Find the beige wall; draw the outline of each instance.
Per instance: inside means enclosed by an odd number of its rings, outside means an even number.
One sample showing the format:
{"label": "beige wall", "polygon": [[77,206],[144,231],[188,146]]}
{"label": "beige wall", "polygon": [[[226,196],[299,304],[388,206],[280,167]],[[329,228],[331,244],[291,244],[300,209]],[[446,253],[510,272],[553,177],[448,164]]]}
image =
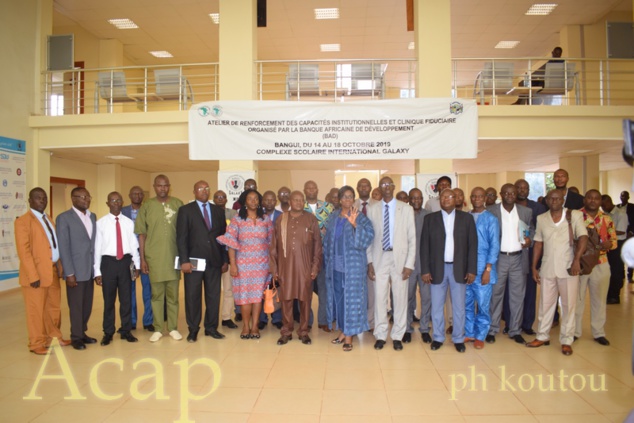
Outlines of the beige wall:
{"label": "beige wall", "polygon": [[[189,202],[194,200],[193,188],[195,183],[201,180],[205,180],[209,184],[212,196],[217,189],[217,181],[218,177],[216,171],[200,172],[184,171],[186,172],[165,172],[164,174],[169,178],[171,186],[170,195],[178,198],[186,204]],[[149,198],[156,196],[151,185],[152,185],[155,177],[159,175],[159,173],[151,173],[150,175]]]}
{"label": "beige wall", "polygon": [[634,192],[633,172],[631,168],[626,168],[617,170],[605,172],[606,176],[606,192],[602,192],[603,194],[607,194],[611,196],[615,204],[618,204],[620,201],[619,197],[621,192],[624,191]]}

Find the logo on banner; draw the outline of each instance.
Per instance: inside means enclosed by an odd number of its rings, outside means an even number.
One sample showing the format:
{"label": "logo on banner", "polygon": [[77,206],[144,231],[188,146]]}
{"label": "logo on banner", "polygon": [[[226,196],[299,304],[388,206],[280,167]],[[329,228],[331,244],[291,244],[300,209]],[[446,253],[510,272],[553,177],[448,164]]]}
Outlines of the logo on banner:
{"label": "logo on banner", "polygon": [[227,187],[226,185],[227,190],[232,191],[237,191],[241,192],[242,191],[244,186],[245,180],[242,176],[238,175],[231,175],[227,180]]}
{"label": "logo on banner", "polygon": [[463,111],[463,107],[462,103],[458,102],[452,102],[450,105],[450,113],[456,115],[461,114]]}
{"label": "logo on banner", "polygon": [[425,194],[430,198],[432,198],[437,196],[436,189],[437,179],[432,179],[427,182],[424,188]]}
{"label": "logo on banner", "polygon": [[198,108],[198,114],[203,117],[209,116],[211,112],[211,108],[206,106],[203,106]]}

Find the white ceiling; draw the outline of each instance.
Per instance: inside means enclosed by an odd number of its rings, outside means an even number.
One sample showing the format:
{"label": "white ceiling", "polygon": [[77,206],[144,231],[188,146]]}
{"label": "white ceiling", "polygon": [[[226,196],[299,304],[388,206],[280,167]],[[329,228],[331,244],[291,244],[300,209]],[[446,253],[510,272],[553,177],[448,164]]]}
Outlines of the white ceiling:
{"label": "white ceiling", "polygon": [[[414,58],[414,50],[408,50],[408,43],[414,40],[414,33],[406,31],[406,0],[268,0],[267,27],[257,29],[259,60]],[[122,41],[124,54],[136,65],[213,62],[218,60],[218,25],[213,24],[207,14],[219,12],[219,0],[54,0],[54,27],[58,30],[79,25],[99,39],[117,39]],[[546,56],[559,41],[559,32],[563,26],[573,24],[591,24],[613,11],[632,11],[632,0],[557,0],[559,5],[550,16],[525,16],[524,12],[535,2],[528,0],[451,0],[452,57],[500,57],[504,58]],[[455,171],[462,173],[485,173],[509,170],[525,170],[556,169],[558,157],[568,155],[567,151],[587,149],[601,157],[601,171],[624,167],[620,155],[621,145],[615,142],[605,143],[586,141],[487,141],[480,141],[478,160],[454,160]],[[179,144],[168,146],[158,146],[149,154],[146,147],[129,146],[129,155],[143,159],[119,163],[125,166],[148,171],[202,170],[217,169],[217,161],[193,162],[188,160],[187,145]],[[118,162],[104,157],[118,154],[119,148],[55,149],[54,156],[95,163]],[[363,169],[385,169],[392,173],[414,173],[413,160],[388,162],[359,162]],[[340,19],[315,21],[313,9],[319,7],[340,7]],[[303,169],[344,169],[349,162],[329,161],[325,162],[300,162]],[[139,25],[140,29],[118,30],[106,21],[114,18],[129,18]],[[259,165],[260,169],[280,169],[295,168],[297,162],[266,162]],[[517,48],[510,50],[493,49],[500,40],[520,40]],[[341,43],[341,52],[320,53],[318,46],[323,43]],[[171,59],[158,59],[148,54],[152,50],[168,50],[175,56]]]}

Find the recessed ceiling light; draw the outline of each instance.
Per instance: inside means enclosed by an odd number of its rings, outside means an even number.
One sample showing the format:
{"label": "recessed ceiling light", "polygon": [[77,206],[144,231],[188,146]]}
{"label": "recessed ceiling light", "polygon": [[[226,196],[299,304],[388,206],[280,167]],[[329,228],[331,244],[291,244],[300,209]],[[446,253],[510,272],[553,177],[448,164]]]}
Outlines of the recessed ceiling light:
{"label": "recessed ceiling light", "polygon": [[321,52],[336,52],[340,51],[340,44],[321,44],[320,47]]}
{"label": "recessed ceiling light", "polygon": [[150,51],[149,53],[155,57],[160,58],[169,58],[173,57],[173,55],[167,51]]}
{"label": "recessed ceiling light", "polygon": [[339,17],[339,9],[337,8],[316,8],[318,9],[314,9],[315,15],[315,19],[319,20],[326,19],[338,19]]}
{"label": "recessed ceiling light", "polygon": [[559,5],[557,4],[533,4],[528,10],[525,14],[526,15],[548,15]]}
{"label": "recessed ceiling light", "polygon": [[132,20],[125,18],[127,19],[109,19],[108,22],[113,25],[119,29],[134,29],[138,28],[138,24],[137,26]]}
{"label": "recessed ceiling light", "polygon": [[412,41],[408,44],[408,49],[410,50],[414,50],[415,48],[415,43],[416,42]]}
{"label": "recessed ceiling light", "polygon": [[350,168],[359,168],[364,167],[364,165],[355,163],[349,163],[345,165],[345,167]]}
{"label": "recessed ceiling light", "polygon": [[106,156],[107,159],[118,160],[130,160],[134,159],[133,157],[121,155],[115,155],[111,156]]}
{"label": "recessed ceiling light", "polygon": [[219,24],[219,13],[212,13],[208,15],[212,20],[214,24]]}
{"label": "recessed ceiling light", "polygon": [[516,47],[520,42],[518,41],[501,41],[494,47],[497,49],[511,49]]}

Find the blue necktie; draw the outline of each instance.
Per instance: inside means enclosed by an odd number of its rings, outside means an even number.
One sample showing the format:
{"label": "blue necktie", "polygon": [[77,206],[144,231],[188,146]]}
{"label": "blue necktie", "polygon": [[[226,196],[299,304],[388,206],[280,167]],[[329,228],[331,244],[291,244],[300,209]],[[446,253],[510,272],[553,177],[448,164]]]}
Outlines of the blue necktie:
{"label": "blue necktie", "polygon": [[389,215],[389,205],[386,204],[385,207],[383,223],[383,230],[382,247],[384,251],[390,250],[390,238]]}
{"label": "blue necktie", "polygon": [[206,203],[204,204],[203,205],[203,209],[204,219],[208,230],[212,229],[211,228],[211,224],[209,214],[207,210],[207,203]]}

